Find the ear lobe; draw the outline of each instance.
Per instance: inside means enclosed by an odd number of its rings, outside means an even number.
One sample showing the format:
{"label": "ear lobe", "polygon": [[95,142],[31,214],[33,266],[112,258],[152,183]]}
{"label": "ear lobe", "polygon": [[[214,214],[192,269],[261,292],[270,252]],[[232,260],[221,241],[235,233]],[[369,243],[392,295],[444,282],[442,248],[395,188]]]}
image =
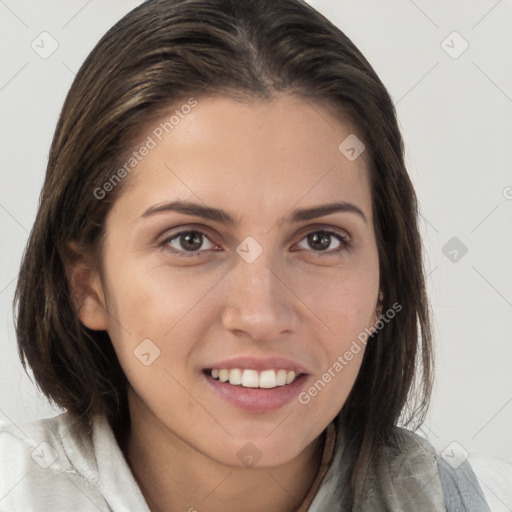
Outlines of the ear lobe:
{"label": "ear lobe", "polygon": [[371,328],[377,328],[375,327],[380,318],[382,314],[382,308],[383,304],[384,296],[383,292],[380,292],[379,295],[378,302],[375,309],[374,313],[372,316]]}
{"label": "ear lobe", "polygon": [[379,292],[379,296],[376,312],[377,317],[380,317],[382,313],[382,308],[384,299],[384,295],[383,292]]}
{"label": "ear lobe", "polygon": [[66,275],[70,292],[70,297],[78,317],[82,324],[93,330],[107,330],[108,324],[108,316],[106,312],[104,294],[100,278],[97,272],[93,270],[92,265],[79,252],[76,244],[72,242],[68,244],[65,267],[66,267]]}

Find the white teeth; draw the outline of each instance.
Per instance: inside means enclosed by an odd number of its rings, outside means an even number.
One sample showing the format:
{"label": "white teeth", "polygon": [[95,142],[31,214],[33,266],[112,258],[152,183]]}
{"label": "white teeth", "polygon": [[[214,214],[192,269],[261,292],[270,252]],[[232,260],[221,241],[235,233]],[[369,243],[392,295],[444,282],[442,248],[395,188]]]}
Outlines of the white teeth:
{"label": "white teeth", "polygon": [[279,369],[277,373],[276,383],[278,387],[279,386],[286,385],[286,379],[287,371],[283,369]]}
{"label": "white teeth", "polygon": [[249,369],[243,371],[241,382],[242,386],[256,388],[259,384],[259,380],[258,373],[256,370]]}
{"label": "white teeth", "polygon": [[240,385],[242,382],[242,373],[240,369],[232,369],[229,373],[229,383],[233,385]]}
{"label": "white teeth", "polygon": [[265,370],[260,373],[256,370],[250,369],[242,369],[237,368],[233,369],[212,369],[211,374],[212,378],[220,380],[222,382],[228,382],[232,385],[242,385],[243,387],[268,389],[289,384],[293,382],[297,376],[295,372],[290,370],[280,369],[275,370],[273,369]]}
{"label": "white teeth", "polygon": [[259,383],[259,387],[264,388],[273,388],[277,386],[276,381],[276,374],[274,370],[266,370],[262,372],[261,373]]}

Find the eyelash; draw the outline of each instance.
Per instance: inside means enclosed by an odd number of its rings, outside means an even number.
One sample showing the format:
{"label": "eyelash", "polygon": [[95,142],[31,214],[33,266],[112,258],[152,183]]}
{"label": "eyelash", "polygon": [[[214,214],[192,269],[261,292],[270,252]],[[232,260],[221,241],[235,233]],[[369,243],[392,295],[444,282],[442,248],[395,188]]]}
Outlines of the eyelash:
{"label": "eyelash", "polygon": [[[187,251],[170,249],[168,244],[186,234],[194,233],[206,238],[213,244],[216,245],[205,232],[201,231],[198,229],[187,229],[189,230],[184,230],[167,237],[160,243],[161,248],[174,256],[181,257],[195,257],[199,256],[208,251],[203,250],[195,251]],[[334,237],[340,242],[340,246],[333,250],[318,251],[312,250],[313,254],[320,256],[326,256],[340,253],[343,251],[349,251],[351,246],[348,236],[344,236],[336,232],[325,229],[316,229],[305,234],[300,241],[301,242],[311,235],[321,233],[330,237]]]}

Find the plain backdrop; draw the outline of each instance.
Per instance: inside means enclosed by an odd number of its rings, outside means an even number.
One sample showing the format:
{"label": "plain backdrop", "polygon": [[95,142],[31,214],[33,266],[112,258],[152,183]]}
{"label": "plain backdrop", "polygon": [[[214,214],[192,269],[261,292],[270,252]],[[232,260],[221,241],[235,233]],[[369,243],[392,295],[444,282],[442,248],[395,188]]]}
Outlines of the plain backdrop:
{"label": "plain backdrop", "polygon": [[[455,441],[458,450],[483,453],[512,462],[512,169],[512,2],[508,0],[451,1],[433,0],[311,0],[311,4],[343,30],[366,56],[390,92],[396,106],[405,143],[408,168],[420,200],[429,292],[434,313],[437,371],[436,386],[428,419],[420,431],[441,451]],[[0,329],[0,421],[22,422],[57,414],[22,370],[16,347],[11,306],[20,259],[35,217],[51,139],[64,98],[81,63],[103,34],[126,13],[141,2],[133,0],[44,0],[0,0]]]}

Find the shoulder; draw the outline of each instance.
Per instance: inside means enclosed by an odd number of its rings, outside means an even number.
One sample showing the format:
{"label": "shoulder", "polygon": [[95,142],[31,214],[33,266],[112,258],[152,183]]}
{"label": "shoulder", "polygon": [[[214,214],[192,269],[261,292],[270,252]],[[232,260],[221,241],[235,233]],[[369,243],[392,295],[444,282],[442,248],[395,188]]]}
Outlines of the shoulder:
{"label": "shoulder", "polygon": [[408,478],[426,471],[428,466],[436,471],[439,476],[432,480],[440,482],[441,488],[447,511],[467,510],[480,511],[499,510],[505,506],[512,508],[512,464],[487,455],[466,452],[458,443],[453,443],[442,450],[437,449],[428,440],[412,431],[396,427],[390,442],[386,448],[388,459],[394,468],[394,476],[400,478]]}
{"label": "shoulder", "polygon": [[19,424],[11,423],[0,423],[0,441],[1,465],[2,471],[15,469],[19,467],[29,470],[33,470],[33,465],[44,468],[69,466],[62,440],[67,436],[75,437],[77,430],[73,430],[74,423],[72,417],[66,413],[55,417],[42,419],[28,423]]}
{"label": "shoulder", "polygon": [[[10,469],[21,467],[32,470],[34,466],[45,469],[52,468],[53,471],[64,471],[73,469],[73,455],[78,454],[83,455],[90,452],[91,440],[78,417],[74,416],[69,413],[64,413],[57,416],[20,424],[10,423],[0,423],[0,447],[2,470],[6,467]],[[69,449],[70,444],[76,447],[74,451]]]}
{"label": "shoulder", "polygon": [[428,466],[433,467],[437,470],[437,453],[435,448],[428,440],[412,431],[401,427],[394,427],[383,446],[383,451],[387,465],[391,466],[396,475],[406,476],[410,473],[417,473],[419,468]]}
{"label": "shoulder", "polygon": [[436,449],[427,439],[405,428],[395,427],[387,437],[382,447],[381,456],[375,470],[375,477],[378,481],[378,487],[385,490],[384,496],[389,502],[390,509],[408,511],[412,502],[417,510],[445,511],[445,499],[439,471]]}
{"label": "shoulder", "polygon": [[487,455],[478,453],[470,453],[468,457],[469,462],[473,470],[486,497],[491,510],[512,510],[512,464],[501,459]]}
{"label": "shoulder", "polygon": [[77,417],[66,412],[55,417],[22,424],[4,423],[0,424],[0,512],[9,511],[51,510],[56,512],[60,510],[109,510],[94,486],[94,479],[84,478],[84,474],[93,475],[95,471],[95,463],[90,439]]}

